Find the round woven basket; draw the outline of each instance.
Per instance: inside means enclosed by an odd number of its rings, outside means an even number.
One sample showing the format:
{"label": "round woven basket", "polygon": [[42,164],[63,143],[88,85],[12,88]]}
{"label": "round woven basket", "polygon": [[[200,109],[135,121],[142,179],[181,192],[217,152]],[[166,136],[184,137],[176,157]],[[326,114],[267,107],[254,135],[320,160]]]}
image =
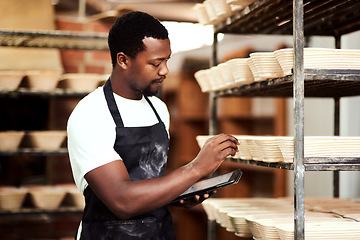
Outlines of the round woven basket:
{"label": "round woven basket", "polygon": [[27,133],[28,138],[29,137],[31,144],[32,147],[36,149],[47,150],[56,150],[60,148],[66,137],[66,131],[32,131]]}
{"label": "round woven basket", "polygon": [[21,208],[24,201],[25,197],[28,192],[23,188],[19,188],[7,186],[8,187],[0,187],[0,209],[3,210],[18,210]]}
{"label": "round woven basket", "polygon": [[62,189],[57,187],[51,186],[28,186],[26,187],[25,187],[28,191],[33,204],[36,208],[46,210],[54,210],[59,208],[66,194],[66,192]]}
{"label": "round woven basket", "polygon": [[68,205],[83,209],[85,206],[85,200],[84,196],[78,189],[75,184],[60,184],[56,186],[60,188],[62,188],[66,193],[65,200],[64,198],[64,203]]}
{"label": "round woven basket", "polygon": [[19,86],[21,82],[25,75],[24,72],[18,71],[0,71],[0,90],[12,91],[18,89]]}
{"label": "round woven basket", "polygon": [[62,83],[65,89],[68,90],[75,92],[90,92],[94,90],[98,87],[101,80],[103,80],[101,75],[92,73],[76,73],[72,74],[64,74],[62,77]]}
{"label": "round woven basket", "polygon": [[17,150],[25,134],[25,132],[23,131],[2,131],[4,132],[0,132],[0,150],[6,151],[7,150]]}
{"label": "round woven basket", "polygon": [[26,71],[26,76],[30,90],[34,90],[47,92],[51,92],[55,90],[57,86],[61,76],[61,73],[57,71],[48,71],[36,70]]}

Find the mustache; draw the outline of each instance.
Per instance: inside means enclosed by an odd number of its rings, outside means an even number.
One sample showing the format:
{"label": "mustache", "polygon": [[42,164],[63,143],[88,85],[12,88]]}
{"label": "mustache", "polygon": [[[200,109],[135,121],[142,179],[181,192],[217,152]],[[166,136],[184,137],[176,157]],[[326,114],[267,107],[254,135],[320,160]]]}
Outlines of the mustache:
{"label": "mustache", "polygon": [[166,78],[166,76],[163,76],[163,77],[152,80],[152,83],[159,83],[163,82]]}

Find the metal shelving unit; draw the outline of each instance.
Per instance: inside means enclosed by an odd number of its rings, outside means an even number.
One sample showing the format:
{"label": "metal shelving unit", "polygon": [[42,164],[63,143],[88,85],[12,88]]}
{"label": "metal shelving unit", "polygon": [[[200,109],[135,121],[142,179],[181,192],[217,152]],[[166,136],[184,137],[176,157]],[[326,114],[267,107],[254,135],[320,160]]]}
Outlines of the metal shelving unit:
{"label": "metal shelving unit", "polygon": [[[346,0],[342,1],[330,0],[295,0],[291,1],[275,0],[259,0],[214,26],[215,33],[214,37],[212,66],[217,65],[217,33],[247,34],[276,34],[293,35],[294,55],[294,67],[292,75],[254,83],[231,89],[213,92],[210,95],[210,107],[209,134],[215,134],[217,125],[216,118],[216,98],[221,97],[233,96],[246,97],[294,97],[294,163],[272,163],[250,160],[230,159],[234,161],[253,165],[285,169],[294,171],[294,218],[295,226],[294,239],[299,240],[304,239],[305,234],[304,223],[304,171],[334,171],[334,197],[339,197],[339,171],[360,171],[360,158],[304,158],[304,97],[330,97],[335,99],[335,120],[334,135],[339,135],[339,127],[340,97],[360,95],[360,71],[347,71],[304,69],[303,55],[304,41],[304,35],[335,36],[336,48],[340,48],[341,36],[360,29],[360,0]],[[208,236],[209,240],[215,239],[213,223],[209,222]]]}
{"label": "metal shelving unit", "polygon": [[[107,34],[99,33],[90,33],[67,31],[50,30],[46,31],[36,30],[31,31],[25,30],[18,30],[0,29],[0,46],[11,47],[53,48],[64,49],[91,50],[108,50],[107,39]],[[24,88],[20,88],[13,91],[0,90],[0,97],[25,97],[34,96],[43,98],[68,97],[80,98],[84,97],[87,93],[75,92],[61,89],[57,89],[52,92],[43,92]],[[13,216],[21,219],[24,215],[44,215],[44,217],[49,218],[55,214],[59,214],[82,213],[84,210],[73,207],[63,207],[53,210],[41,210],[33,208],[25,208],[15,211],[0,211],[0,216]],[[0,151],[0,156],[20,156],[24,155],[54,157],[55,156],[63,156],[69,153],[66,149],[60,149],[52,151],[46,151],[28,148],[25,148],[14,151]]]}

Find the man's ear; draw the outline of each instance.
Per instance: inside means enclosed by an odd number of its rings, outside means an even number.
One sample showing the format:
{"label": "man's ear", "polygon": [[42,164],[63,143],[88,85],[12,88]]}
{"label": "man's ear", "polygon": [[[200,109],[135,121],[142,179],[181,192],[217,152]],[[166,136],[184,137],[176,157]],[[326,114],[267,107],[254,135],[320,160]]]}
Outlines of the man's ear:
{"label": "man's ear", "polygon": [[125,69],[129,66],[127,66],[128,62],[128,58],[127,55],[122,52],[119,52],[117,55],[117,63],[121,68]]}

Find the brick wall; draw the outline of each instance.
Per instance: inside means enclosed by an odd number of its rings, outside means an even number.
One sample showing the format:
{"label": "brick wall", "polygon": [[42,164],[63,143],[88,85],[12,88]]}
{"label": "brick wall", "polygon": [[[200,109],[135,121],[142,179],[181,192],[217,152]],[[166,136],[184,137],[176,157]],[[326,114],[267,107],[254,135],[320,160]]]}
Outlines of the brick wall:
{"label": "brick wall", "polygon": [[[109,51],[93,50],[61,50],[61,54],[62,62],[64,69],[65,73],[87,73],[110,74],[111,72],[111,60]],[[71,31],[92,32],[104,33],[108,33],[108,32],[112,24],[105,23],[99,22],[101,21],[87,23],[83,23],[74,18],[58,18],[56,21],[56,25],[58,30]]]}

